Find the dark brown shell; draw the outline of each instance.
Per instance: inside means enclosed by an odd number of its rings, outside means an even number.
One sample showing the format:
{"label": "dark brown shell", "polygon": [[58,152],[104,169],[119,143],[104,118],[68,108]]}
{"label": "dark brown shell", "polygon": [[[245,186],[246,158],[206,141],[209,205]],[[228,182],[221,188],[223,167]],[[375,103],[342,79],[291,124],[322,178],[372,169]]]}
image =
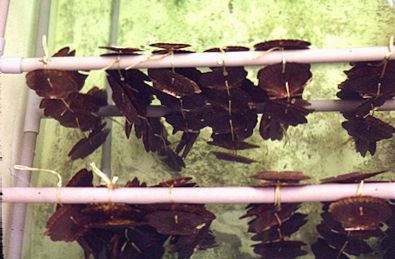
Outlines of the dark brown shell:
{"label": "dark brown shell", "polygon": [[287,50],[306,49],[308,49],[311,44],[310,42],[305,41],[301,40],[287,39],[282,39],[278,40],[275,40],[267,41],[255,44],[254,47],[256,51],[264,51],[277,47]]}
{"label": "dark brown shell", "polygon": [[178,253],[179,258],[189,258],[198,250],[204,250],[216,246],[215,239],[210,230],[209,231],[210,224],[206,224],[203,228],[201,228],[197,234],[190,235],[176,236],[172,236],[170,240],[171,250]]}
{"label": "dark brown shell", "polygon": [[295,213],[287,220],[280,225],[278,226],[274,226],[269,229],[254,235],[251,239],[255,241],[260,241],[265,243],[268,242],[278,241],[294,233],[307,222],[307,218],[306,220],[307,214]]}
{"label": "dark brown shell", "polygon": [[367,243],[361,239],[348,236],[341,233],[337,233],[328,228],[325,224],[318,224],[317,229],[318,233],[324,238],[329,245],[335,248],[339,251],[341,250],[348,254],[358,256],[362,254],[370,254],[373,250]]}
{"label": "dark brown shell", "polygon": [[44,98],[54,99],[63,98],[67,97],[69,94],[77,92],[82,89],[84,83],[87,76],[77,72],[73,72],[60,70],[49,70],[41,69],[32,71],[26,74],[26,82],[29,87],[34,90],[40,96]]}
{"label": "dark brown shell", "polygon": [[[269,99],[282,99],[287,98],[302,97],[305,85],[308,83],[312,76],[309,64],[287,63],[286,62],[284,74],[283,71],[283,64],[276,64],[267,66],[259,71],[258,74],[259,83],[258,86],[267,92]],[[286,83],[288,83],[289,91],[289,97],[286,87]]]}
{"label": "dark brown shell", "polygon": [[186,96],[200,93],[201,91],[197,83],[186,77],[180,74],[173,72],[168,69],[149,69],[148,72],[149,77],[152,79],[154,88],[160,91],[175,97],[180,98]]}
{"label": "dark brown shell", "polygon": [[211,48],[204,51],[205,52],[221,52],[222,49],[225,52],[243,51],[249,51],[249,49],[248,47],[240,46],[224,46],[226,47],[218,48]]}
{"label": "dark brown shell", "polygon": [[136,108],[132,101],[130,99],[126,92],[126,91],[122,85],[123,84],[110,76],[108,76],[108,81],[111,87],[112,91],[112,98],[114,102],[119,110],[126,118],[131,128],[133,126],[136,121],[138,117],[138,113]]}
{"label": "dark brown shell", "polygon": [[80,212],[84,205],[63,205],[49,218],[46,225],[46,229],[45,233],[54,241],[63,241],[70,242],[76,240],[84,234],[88,230],[83,225],[87,224],[91,219]]}
{"label": "dark brown shell", "polygon": [[93,185],[92,183],[93,179],[93,175],[92,171],[88,171],[87,169],[82,169],[76,173],[69,181],[66,185],[68,187],[92,187]]}
{"label": "dark brown shell", "polygon": [[[147,225],[143,225],[132,228],[127,229],[119,236],[123,239],[119,246],[114,247],[113,250],[113,258],[125,259],[130,258],[138,259],[147,258],[162,258],[164,251],[164,243],[168,238],[168,236],[161,235],[155,231],[155,229]],[[118,252],[119,255],[114,254],[114,252]],[[104,244],[105,247],[108,244]]]}
{"label": "dark brown shell", "polygon": [[256,162],[258,162],[257,161],[246,157],[230,153],[221,152],[217,151],[211,151],[212,155],[213,153],[217,159],[229,161],[242,163],[246,164],[250,164]]}
{"label": "dark brown shell", "polygon": [[[245,111],[237,113],[233,112],[230,116],[229,112],[215,107],[213,107],[206,113],[208,126],[210,126],[215,134],[226,134],[228,133],[232,134],[232,128],[235,139],[241,140],[249,137],[253,134],[253,130],[257,122],[257,113],[253,111]],[[230,125],[230,120],[232,120],[233,129]]]}
{"label": "dark brown shell", "polygon": [[277,182],[275,181],[282,182],[298,182],[302,180],[310,179],[310,177],[303,174],[303,172],[297,171],[261,171],[250,177],[253,178],[263,180],[272,181]]}
{"label": "dark brown shell", "polygon": [[259,148],[259,146],[257,145],[246,142],[239,140],[232,141],[232,137],[231,134],[212,134],[212,136],[211,136],[213,140],[208,142],[207,143],[211,145],[217,146],[228,149],[235,150],[242,150],[255,148]]}
{"label": "dark brown shell", "polygon": [[184,114],[179,113],[175,113],[169,114],[165,116],[167,122],[172,125],[173,129],[173,133],[180,131],[184,131],[183,136],[180,142],[180,147],[176,149],[177,154],[181,150],[184,143],[188,143],[193,144],[199,134],[200,129],[206,127],[208,123],[205,117],[204,107],[203,109],[197,109],[186,111],[184,109]]}
{"label": "dark brown shell", "polygon": [[135,176],[132,180],[128,181],[125,185],[125,187],[147,187],[147,184],[144,182],[140,182],[140,180],[136,177]]}
{"label": "dark brown shell", "polygon": [[117,203],[101,203],[99,204],[90,204],[85,207],[81,211],[84,215],[89,216],[91,220],[86,226],[90,228],[108,228],[131,227],[137,225],[139,221],[141,221],[142,217],[140,209],[134,207],[127,204]]}
{"label": "dark brown shell", "polygon": [[241,86],[246,78],[247,72],[242,68],[233,67],[231,68],[226,68],[227,75],[225,77],[223,69],[216,69],[211,72],[203,73],[200,78],[200,84],[202,87],[220,90],[223,90],[241,87]]}
{"label": "dark brown shell", "polygon": [[196,186],[196,183],[190,182],[193,178],[191,177],[180,177],[182,178],[173,179],[162,182],[155,186],[158,187],[191,187]]}
{"label": "dark brown shell", "polygon": [[[354,78],[368,76],[373,76],[380,77],[383,71],[384,67],[385,66],[385,69],[383,77],[394,75],[392,74],[395,73],[395,62],[390,60],[386,61],[374,62],[360,62],[352,64],[351,65],[353,66],[350,70],[344,71],[348,78]],[[389,62],[386,65],[385,64],[385,62]]]}
{"label": "dark brown shell", "polygon": [[[382,95],[387,97],[387,99],[391,99],[395,95],[395,91],[394,89],[395,85],[394,80],[395,82],[395,76],[393,73],[392,77],[386,77],[382,78],[375,76],[352,78],[342,82],[339,86],[340,89],[349,89],[357,93],[361,96],[365,98],[373,98]],[[380,90],[378,93],[378,85],[380,85]],[[379,93],[379,95],[376,94]]]}
{"label": "dark brown shell", "polygon": [[316,242],[313,243],[311,247],[316,259],[331,259],[335,258],[342,259],[350,259],[344,253],[340,252],[333,248],[328,245],[324,239],[320,238],[318,238]]}
{"label": "dark brown shell", "polygon": [[145,218],[148,224],[156,229],[159,233],[167,235],[189,235],[198,233],[201,228],[213,220],[215,216],[207,211],[204,216],[195,213],[187,212],[172,210],[159,210],[153,212],[146,215]]}
{"label": "dark brown shell", "polygon": [[[52,99],[65,98],[71,93],[75,93],[82,89],[83,86],[87,77],[87,75],[80,74],[78,71],[67,71],[51,69],[39,69],[30,72],[26,74],[26,81],[27,85],[37,93],[40,97]],[[70,51],[68,47],[62,49],[55,54],[54,57],[69,56],[74,56],[76,51]]]}
{"label": "dark brown shell", "polygon": [[372,230],[376,229],[381,222],[388,220],[391,216],[391,210],[388,204],[385,200],[376,197],[366,196],[356,196],[354,197],[350,197],[344,198],[330,204],[329,211],[332,215],[335,220],[341,223],[344,229],[349,231],[356,230]]}
{"label": "dark brown shell", "polygon": [[107,104],[107,96],[105,90],[101,90],[96,87],[94,87],[85,94],[79,93],[73,93],[62,99],[42,99],[39,107],[44,109],[44,115],[56,119],[59,123],[65,127],[79,128],[80,130],[85,131],[97,127],[101,122],[101,118],[97,114],[99,108]]}
{"label": "dark brown shell", "polygon": [[345,174],[339,175],[332,177],[325,178],[321,180],[321,183],[357,183],[361,181],[384,173],[388,171],[379,171],[377,172],[368,173],[358,172],[353,172]]}
{"label": "dark brown shell", "polygon": [[109,129],[103,129],[105,130],[93,131],[89,134],[88,138],[84,138],[79,141],[76,143],[68,154],[68,156],[72,159],[70,160],[75,160],[79,158],[84,158],[92,153],[100,146],[104,143],[110,131]]}
{"label": "dark brown shell", "polygon": [[289,241],[282,240],[277,242],[261,243],[254,245],[253,244],[254,250],[254,252],[262,256],[262,258],[294,258],[300,256],[306,255],[307,253],[306,251],[302,250],[302,246],[303,246],[307,245],[303,242],[301,241]]}
{"label": "dark brown shell", "polygon": [[245,216],[246,217],[256,216],[256,218],[250,221],[248,224],[249,225],[248,232],[255,233],[260,233],[269,229],[275,226],[278,226],[287,221],[294,215],[296,210],[299,208],[299,204],[282,204],[280,209],[277,205],[269,204],[272,206],[259,206],[253,210],[249,210]]}
{"label": "dark brown shell", "polygon": [[58,99],[42,99],[39,107],[44,108],[44,115],[56,119],[62,126],[67,127],[74,128],[78,128],[82,131],[86,131],[96,127],[101,123],[101,118],[96,115],[95,111],[89,111],[89,106],[87,105],[85,109],[75,108],[71,109],[65,105],[65,103]]}
{"label": "dark brown shell", "polygon": [[395,128],[389,124],[382,121],[370,115],[364,118],[354,118],[349,120],[342,123],[343,128],[346,129],[349,135],[354,138],[357,151],[364,157],[368,151],[374,156],[376,149],[376,142],[384,139],[388,139],[392,137],[395,131]]}
{"label": "dark brown shell", "polygon": [[252,98],[243,90],[239,88],[233,88],[228,91],[219,90],[215,89],[205,89],[204,93],[207,98],[208,103],[213,106],[216,106],[226,111],[233,112],[240,112],[244,111],[249,110],[252,104]]}
{"label": "dark brown shell", "polygon": [[105,49],[111,51],[110,53],[106,53],[101,55],[102,56],[116,56],[133,55],[137,55],[139,54],[135,52],[141,52],[142,50],[138,48],[123,47],[109,46],[101,46],[98,48]]}
{"label": "dark brown shell", "polygon": [[[306,116],[313,111],[304,107],[307,103],[300,99],[294,99],[290,101],[280,100],[267,101],[262,109],[263,114],[262,114],[259,126],[259,133],[263,139],[277,140],[281,140],[284,136],[289,126],[296,126],[300,124],[304,124],[308,122]],[[295,103],[292,101],[295,100]]]}
{"label": "dark brown shell", "polygon": [[185,159],[188,154],[196,141],[200,133],[198,132],[190,132],[184,131],[182,135],[181,139],[175,150],[175,152],[178,154],[182,152],[180,151],[183,151],[181,157],[183,159]]}
{"label": "dark brown shell", "polygon": [[[385,71],[384,75],[389,75],[395,73],[395,62],[393,61],[381,61],[379,62],[360,62],[352,64],[351,65],[353,66],[350,70],[344,71],[348,78],[354,78],[368,76],[373,76],[380,77],[385,66]],[[386,65],[385,64],[385,62],[389,62]]]}
{"label": "dark brown shell", "polygon": [[188,44],[178,43],[154,43],[149,45],[149,46],[164,49],[169,51],[182,49],[185,48],[192,46]]}

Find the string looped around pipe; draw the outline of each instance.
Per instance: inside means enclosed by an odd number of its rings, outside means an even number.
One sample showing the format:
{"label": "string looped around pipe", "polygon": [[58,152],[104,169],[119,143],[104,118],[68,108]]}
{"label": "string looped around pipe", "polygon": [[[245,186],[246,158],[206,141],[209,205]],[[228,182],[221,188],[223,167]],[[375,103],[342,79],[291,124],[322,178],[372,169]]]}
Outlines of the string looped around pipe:
{"label": "string looped around pipe", "polygon": [[39,168],[35,168],[27,166],[21,165],[14,165],[14,169],[22,171],[28,170],[29,171],[42,172],[46,172],[54,175],[58,177],[57,187],[62,187],[62,178],[60,174],[54,170]]}
{"label": "string looped around pipe", "polygon": [[43,63],[44,69],[46,69],[49,61],[49,54],[46,35],[44,35],[46,34],[42,35],[42,46],[44,55],[40,61]]}
{"label": "string looped around pipe", "polygon": [[280,185],[276,185],[274,193],[274,205],[278,208],[282,207],[281,206],[281,192],[280,187],[281,189]]}
{"label": "string looped around pipe", "polygon": [[169,188],[169,199],[171,203],[176,203],[175,199],[174,198],[173,190],[174,186],[172,185],[170,185]]}
{"label": "string looped around pipe", "polygon": [[29,170],[27,171],[42,172],[46,172],[51,174],[57,176],[58,180],[57,185],[56,197],[57,203],[61,204],[61,192],[62,182],[62,178],[60,174],[54,170],[39,168],[35,168],[27,166],[21,165],[14,165],[14,169],[22,171]]}
{"label": "string looped around pipe", "polygon": [[117,182],[119,178],[116,176],[115,176],[111,179],[105,174],[96,166],[94,162],[93,161],[90,165],[94,174],[95,174],[104,182],[108,189],[115,189],[116,187],[116,182]]}
{"label": "string looped around pipe", "polygon": [[364,182],[363,180],[358,184],[357,189],[356,196],[362,196],[363,194],[363,188]]}

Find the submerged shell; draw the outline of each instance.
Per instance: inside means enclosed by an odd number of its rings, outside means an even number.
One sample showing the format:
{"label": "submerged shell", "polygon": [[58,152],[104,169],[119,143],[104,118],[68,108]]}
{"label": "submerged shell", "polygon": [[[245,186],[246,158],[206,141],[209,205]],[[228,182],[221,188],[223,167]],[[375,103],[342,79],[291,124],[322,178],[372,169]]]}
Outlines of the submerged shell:
{"label": "submerged shell", "polygon": [[97,131],[92,131],[87,138],[84,138],[77,142],[72,148],[68,155],[71,159],[71,160],[75,160],[79,158],[84,158],[92,153],[100,146],[104,143],[110,131],[110,129],[105,129]]}
{"label": "submerged shell", "polygon": [[355,139],[356,150],[364,157],[368,151],[374,156],[376,149],[376,142],[384,139],[388,139],[392,137],[395,131],[394,127],[387,123],[370,115],[363,118],[350,118],[349,120],[342,123],[342,127],[347,130],[348,134]]}
{"label": "submerged shell", "polygon": [[259,146],[251,143],[245,142],[241,140],[233,140],[232,142],[232,137],[230,133],[224,134],[217,134],[213,133],[211,137],[212,137],[212,141],[206,142],[210,145],[212,145],[228,149],[235,150],[243,150],[248,149],[259,148]]}
{"label": "submerged shell", "polygon": [[324,239],[320,238],[318,238],[316,242],[313,243],[311,247],[316,259],[331,259],[335,258],[340,259],[350,259],[344,253],[340,252],[328,245]]}
{"label": "submerged shell", "polygon": [[307,245],[303,242],[301,241],[287,241],[283,240],[276,242],[262,243],[254,245],[254,252],[261,255],[264,258],[295,258],[299,256],[306,255],[307,253],[306,251],[302,250],[302,246],[303,246]]}
{"label": "submerged shell", "polygon": [[[303,93],[305,85],[308,83],[312,76],[310,69],[310,64],[286,63],[283,72],[283,64],[276,64],[267,66],[258,71],[259,87],[266,91],[270,99],[280,99],[287,98],[301,97]],[[288,83],[288,89],[286,88]]]}
{"label": "submerged shell", "polygon": [[249,164],[258,161],[249,158],[247,157],[242,156],[230,153],[221,152],[217,151],[212,151],[211,153],[215,155],[217,159],[229,161],[242,163]]}
{"label": "submerged shell", "polygon": [[153,212],[146,215],[145,218],[148,224],[156,229],[159,233],[167,235],[189,235],[198,233],[202,226],[211,222],[215,218],[214,214],[207,211],[203,214],[204,213],[199,213],[180,211],[176,209],[172,210],[158,210]]}
{"label": "submerged shell", "polygon": [[90,221],[89,217],[84,215],[81,211],[84,205],[63,205],[49,218],[46,225],[46,229],[45,233],[54,241],[64,241],[69,242],[77,240],[80,237],[88,230],[82,226],[86,224]]}
{"label": "submerged shell", "polygon": [[200,78],[200,83],[202,87],[213,89],[222,90],[231,89],[240,87],[246,79],[247,73],[243,68],[233,67],[224,69],[222,68],[216,69],[210,72],[203,73]]}
{"label": "submerged shell", "polygon": [[148,72],[149,77],[152,79],[154,88],[167,94],[179,98],[200,93],[201,91],[197,83],[187,77],[180,74],[174,72],[168,69],[149,69]]}
{"label": "submerged shell", "polygon": [[381,222],[388,220],[391,216],[392,212],[387,202],[380,198],[369,196],[357,196],[351,197],[344,198],[330,204],[329,211],[332,215],[335,220],[341,223],[344,229],[349,231],[358,230],[373,230],[377,228]]}

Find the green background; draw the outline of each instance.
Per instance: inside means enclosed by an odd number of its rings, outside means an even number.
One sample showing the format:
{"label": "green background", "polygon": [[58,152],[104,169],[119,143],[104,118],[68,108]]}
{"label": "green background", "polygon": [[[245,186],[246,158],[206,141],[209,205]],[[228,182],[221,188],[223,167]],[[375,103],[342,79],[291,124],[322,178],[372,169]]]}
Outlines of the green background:
{"label": "green background", "polygon": [[[273,39],[292,38],[310,41],[313,48],[328,48],[361,47],[380,45],[388,45],[389,37],[395,34],[395,9],[389,8],[385,0],[333,0],[329,1],[307,0],[296,1],[284,0],[215,0],[189,0],[135,0],[121,2],[118,45],[144,48],[149,52],[148,44],[158,42],[175,42],[192,44],[192,50],[201,51],[208,48],[229,45],[242,45],[250,47],[259,42]],[[353,171],[370,171],[393,168],[395,164],[394,152],[395,144],[393,139],[380,142],[375,156],[362,157],[354,151],[354,143],[340,125],[344,117],[337,113],[314,113],[308,116],[308,124],[289,129],[286,141],[263,141],[257,131],[249,141],[260,144],[260,148],[240,153],[256,159],[258,163],[246,165],[216,160],[209,152],[218,149],[206,144],[210,136],[210,129],[204,130],[185,162],[187,166],[180,174],[191,176],[200,186],[239,186],[253,183],[247,177],[260,170],[299,170],[312,177],[311,183],[317,183],[320,178]],[[75,48],[79,56],[101,54],[97,46],[107,45],[110,25],[111,1],[86,0],[82,1],[56,0],[52,2],[49,42],[51,54],[64,46]],[[136,176],[151,185],[174,176],[155,154],[145,152],[141,142],[133,137],[126,141],[122,126],[113,122],[112,161],[113,173],[121,178],[121,183]],[[65,180],[92,161],[100,164],[101,150],[84,159],[72,162],[66,156],[71,148],[82,136],[78,130],[62,128],[56,121],[44,120],[41,125],[35,163],[36,167],[53,169],[61,172]],[[196,254],[193,258],[254,258],[246,220],[237,220],[244,212],[244,205],[211,205],[207,207],[218,216],[212,225],[215,233],[219,247]],[[46,221],[55,209],[53,204],[30,205],[24,254],[24,258],[82,258],[82,251],[76,243],[51,242],[43,233]],[[307,85],[304,97],[308,99],[334,99],[337,91],[337,85],[345,79],[343,71],[349,68],[349,64],[324,64],[312,66],[313,80]],[[314,227],[319,221],[320,204],[303,204],[302,211],[309,213],[309,222],[293,237],[310,243],[318,237]],[[105,87],[104,71],[90,73],[85,90],[95,85]],[[41,174],[33,179],[33,186],[54,186],[56,180],[50,176]],[[377,112],[377,116],[391,123],[395,114]],[[249,69],[249,78],[256,82],[256,69]],[[177,140],[181,135],[176,135],[172,140]],[[115,119],[123,124],[123,118]]]}

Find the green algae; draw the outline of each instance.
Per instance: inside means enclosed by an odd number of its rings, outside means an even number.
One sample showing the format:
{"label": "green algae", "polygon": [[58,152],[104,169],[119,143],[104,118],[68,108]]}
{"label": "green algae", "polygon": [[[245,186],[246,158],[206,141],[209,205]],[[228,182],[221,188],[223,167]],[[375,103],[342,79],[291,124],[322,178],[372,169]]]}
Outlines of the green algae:
{"label": "green algae", "polygon": [[[389,37],[395,33],[395,10],[387,7],[385,1],[336,0],[328,1],[307,0],[295,1],[281,0],[253,1],[231,0],[181,0],[175,1],[136,0],[122,1],[119,25],[118,45],[145,48],[152,42],[179,42],[191,44],[193,50],[199,51],[216,46],[233,45],[243,45],[251,47],[256,43],[269,39],[294,38],[311,41],[313,47],[321,48],[354,47],[387,45]],[[354,144],[340,125],[344,118],[339,113],[314,113],[308,116],[308,124],[289,129],[286,141],[274,142],[262,141],[257,131],[251,138],[251,142],[260,143],[261,148],[240,153],[258,160],[256,164],[244,165],[216,160],[209,152],[218,149],[204,143],[209,140],[210,130],[205,129],[185,162],[187,166],[180,174],[192,176],[200,186],[248,185],[252,183],[248,176],[259,170],[301,170],[313,178],[311,182],[316,183],[321,178],[355,170],[370,171],[395,167],[394,151],[395,141],[389,140],[380,142],[375,156],[360,157],[354,150]],[[111,1],[78,1],[58,0],[53,2],[51,21],[50,47],[53,52],[66,45],[76,49],[78,55],[96,55],[102,52],[96,47],[107,44],[110,25]],[[124,181],[136,176],[151,185],[174,176],[155,154],[145,152],[142,143],[134,137],[125,140],[122,126],[113,122],[112,161],[112,171]],[[56,121],[45,120],[41,126],[35,166],[56,169],[67,179],[76,171],[94,161],[99,165],[101,152],[97,151],[86,159],[73,162],[69,161],[66,155],[75,142],[83,135],[77,130],[61,128]],[[254,258],[251,246],[250,235],[247,231],[247,220],[237,220],[244,212],[242,205],[209,205],[209,209],[218,216],[213,225],[219,246],[197,254],[194,258]],[[74,243],[51,242],[43,233],[46,220],[54,210],[54,205],[30,205],[29,212],[28,234],[23,258],[82,258],[81,249]],[[349,68],[348,64],[312,65],[313,79],[306,88],[305,99],[328,99],[335,98],[337,86],[345,77],[342,71]],[[319,221],[320,204],[307,203],[301,209],[309,213],[309,222],[294,236],[310,243],[317,237],[315,226]],[[94,85],[104,86],[104,72],[95,72],[88,77],[86,89]],[[33,185],[54,186],[52,178],[40,175],[34,178]],[[388,121],[395,119],[395,113],[379,113]],[[256,68],[250,68],[248,77],[256,82]],[[123,125],[123,119],[115,119]],[[166,258],[175,258],[167,253]],[[179,134],[171,139],[179,138]]]}

